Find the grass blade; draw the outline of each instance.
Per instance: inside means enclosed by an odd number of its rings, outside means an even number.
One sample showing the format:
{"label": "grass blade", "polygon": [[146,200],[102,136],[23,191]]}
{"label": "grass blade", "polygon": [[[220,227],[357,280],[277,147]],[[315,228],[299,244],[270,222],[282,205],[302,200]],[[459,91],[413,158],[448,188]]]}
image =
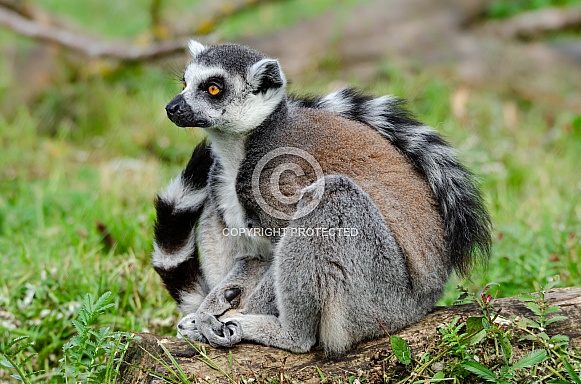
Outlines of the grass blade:
{"label": "grass blade", "polygon": [[567,359],[564,359],[563,362],[568,375],[572,382],[576,384],[581,384],[581,379],[574,369],[568,361]]}

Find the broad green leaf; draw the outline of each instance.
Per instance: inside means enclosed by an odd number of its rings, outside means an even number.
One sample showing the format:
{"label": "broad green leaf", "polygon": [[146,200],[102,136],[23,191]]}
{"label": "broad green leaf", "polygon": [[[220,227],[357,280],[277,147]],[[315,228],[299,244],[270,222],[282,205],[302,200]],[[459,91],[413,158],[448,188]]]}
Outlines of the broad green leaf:
{"label": "broad green leaf", "polygon": [[79,334],[84,334],[85,332],[85,325],[80,322],[79,321],[75,319],[76,320],[72,320],[72,323],[75,328]]}
{"label": "broad green leaf", "polygon": [[440,371],[438,372],[436,372],[432,378],[433,379],[444,379],[445,377],[445,376],[444,372]]}
{"label": "broad green leaf", "polygon": [[482,322],[484,329],[489,330],[490,330],[492,326],[491,325],[489,321],[485,316],[482,320]]}
{"label": "broad green leaf", "polygon": [[486,335],[486,330],[482,330],[473,336],[470,342],[471,345],[475,345],[477,344],[485,338],[487,334]]}
{"label": "broad green leaf", "polygon": [[417,381],[414,381],[413,384],[420,384],[433,383],[437,383],[446,382],[452,380],[451,378],[446,378],[445,374],[442,371],[435,373],[433,377],[429,379]]}
{"label": "broad green leaf", "polygon": [[483,365],[475,362],[466,362],[461,364],[462,367],[467,370],[490,382],[496,382],[497,379],[493,372]]}
{"label": "broad green leaf", "polygon": [[558,344],[564,343],[568,343],[570,339],[569,338],[568,336],[564,335],[554,335],[549,339],[549,343]]}
{"label": "broad green leaf", "polygon": [[402,338],[397,336],[391,336],[390,341],[393,353],[396,357],[402,364],[407,365],[411,363],[411,351],[409,346],[406,341]]}
{"label": "broad green leaf", "polygon": [[546,350],[540,349],[531,352],[524,356],[513,365],[514,370],[528,368],[536,365],[540,363],[545,360],[548,356]]}
{"label": "broad green leaf", "polygon": [[535,315],[540,316],[542,315],[542,313],[538,304],[534,302],[528,302],[524,304],[528,309],[532,311]]}
{"label": "broad green leaf", "polygon": [[568,319],[568,317],[566,316],[554,316],[553,318],[547,319],[545,323],[547,326],[553,323],[561,321]]}
{"label": "broad green leaf", "polygon": [[545,315],[549,314],[562,312],[562,311],[558,306],[554,305],[544,309],[543,312]]}
{"label": "broad green leaf", "polygon": [[501,348],[504,356],[508,361],[512,361],[512,357],[513,353],[512,346],[508,337],[501,337]]}
{"label": "broad green leaf", "polygon": [[484,329],[483,321],[484,317],[482,316],[472,316],[467,318],[466,323],[466,332],[469,334],[474,334],[479,332]]}
{"label": "broad green leaf", "polygon": [[108,308],[113,305],[112,303],[108,304],[107,303],[108,300],[111,295],[111,291],[107,291],[100,296],[95,304],[95,307],[97,310],[104,309]]}
{"label": "broad green leaf", "polygon": [[521,320],[521,324],[524,324],[525,327],[539,329],[537,328],[541,328],[539,324],[535,321],[531,319],[527,318],[522,318]]}
{"label": "broad green leaf", "polygon": [[557,285],[559,283],[560,279],[559,275],[555,275],[555,276],[549,278],[547,282],[544,286],[541,287],[543,293],[551,289]]}
{"label": "broad green leaf", "polygon": [[6,360],[0,360],[0,365],[1,365],[8,368],[14,368],[13,364],[10,362]]}

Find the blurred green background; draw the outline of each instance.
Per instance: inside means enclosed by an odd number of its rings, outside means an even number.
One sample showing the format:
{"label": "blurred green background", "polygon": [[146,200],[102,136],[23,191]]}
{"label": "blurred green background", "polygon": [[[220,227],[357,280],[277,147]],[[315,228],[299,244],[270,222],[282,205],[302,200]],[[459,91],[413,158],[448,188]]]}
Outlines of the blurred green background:
{"label": "blurred green background", "polygon": [[[116,309],[102,317],[103,324],[122,330],[173,334],[178,311],[148,262],[152,248],[153,196],[185,165],[193,147],[203,136],[202,130],[180,130],[165,118],[164,106],[181,88],[181,74],[188,57],[179,54],[148,62],[123,65],[113,60],[85,57],[52,44],[40,43],[4,28],[0,30],[0,278],[0,343],[22,334],[34,339],[35,367],[46,372],[43,380],[57,380],[55,370],[63,345],[74,332],[71,322],[84,294],[112,291]],[[532,291],[557,276],[560,286],[580,285],[581,187],[581,112],[553,95],[579,100],[579,89],[551,83],[549,96],[532,89],[531,96],[507,82],[497,86],[467,82],[444,64],[431,71],[429,63],[402,63],[386,59],[360,68],[357,58],[341,54],[341,45],[351,37],[341,33],[341,20],[348,20],[364,5],[356,1],[330,1],[286,0],[256,6],[198,30],[219,41],[282,42],[287,30],[306,28],[317,20],[337,14],[333,44],[321,43],[322,56],[309,68],[291,70],[291,91],[316,94],[330,91],[341,85],[353,85],[373,94],[392,94],[406,98],[418,118],[443,133],[458,150],[461,157],[480,179],[495,227],[491,264],[461,283],[475,290],[492,281],[500,283],[497,295],[508,296]],[[26,3],[95,36],[144,46],[158,39],[172,39],[174,26],[188,26],[186,15],[202,20],[205,11],[201,1],[113,1],[37,0]],[[581,3],[575,0],[490,1],[479,17],[479,23],[498,22],[527,10]],[[578,40],[578,31],[550,34],[523,45]],[[441,304],[449,304],[456,298],[456,277],[449,284]],[[152,23],[152,3],[160,5],[159,23]],[[288,47],[278,44],[282,51],[306,42],[290,40]]]}

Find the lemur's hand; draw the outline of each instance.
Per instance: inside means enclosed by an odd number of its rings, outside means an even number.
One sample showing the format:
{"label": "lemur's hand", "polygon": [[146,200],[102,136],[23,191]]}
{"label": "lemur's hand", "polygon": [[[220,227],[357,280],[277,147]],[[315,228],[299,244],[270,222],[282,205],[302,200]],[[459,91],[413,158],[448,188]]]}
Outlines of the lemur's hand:
{"label": "lemur's hand", "polygon": [[241,328],[237,322],[231,321],[222,322],[212,315],[201,314],[198,318],[196,325],[198,329],[212,346],[231,347],[242,340],[242,335]]}

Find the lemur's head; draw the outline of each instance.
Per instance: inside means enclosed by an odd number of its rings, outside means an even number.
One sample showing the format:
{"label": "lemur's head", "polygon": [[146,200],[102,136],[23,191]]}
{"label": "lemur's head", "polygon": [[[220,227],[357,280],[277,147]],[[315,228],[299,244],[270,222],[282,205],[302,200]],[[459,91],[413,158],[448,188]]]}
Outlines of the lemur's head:
{"label": "lemur's head", "polygon": [[233,44],[207,47],[195,41],[190,41],[189,49],[193,58],[185,71],[183,79],[184,90],[166,105],[166,109],[169,119],[180,127],[201,127],[225,132],[242,133],[248,132],[263,122],[266,117],[270,115],[283,98],[285,94],[286,79],[277,60],[269,58],[247,47]]}

